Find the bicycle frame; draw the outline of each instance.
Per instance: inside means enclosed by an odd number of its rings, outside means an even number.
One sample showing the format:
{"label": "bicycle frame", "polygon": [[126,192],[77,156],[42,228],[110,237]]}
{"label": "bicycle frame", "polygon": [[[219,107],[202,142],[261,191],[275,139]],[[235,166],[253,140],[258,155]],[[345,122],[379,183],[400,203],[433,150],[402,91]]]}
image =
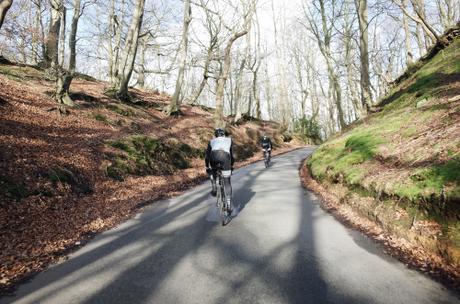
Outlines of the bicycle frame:
{"label": "bicycle frame", "polygon": [[266,168],[268,168],[270,163],[270,157],[269,150],[267,149],[263,149],[264,159],[264,163]]}

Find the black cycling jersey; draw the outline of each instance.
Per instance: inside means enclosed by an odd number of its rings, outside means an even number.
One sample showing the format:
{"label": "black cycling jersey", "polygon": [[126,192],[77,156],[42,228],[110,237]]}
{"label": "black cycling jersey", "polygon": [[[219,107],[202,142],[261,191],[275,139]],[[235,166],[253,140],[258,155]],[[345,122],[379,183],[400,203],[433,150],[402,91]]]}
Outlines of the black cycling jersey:
{"label": "black cycling jersey", "polygon": [[266,137],[268,138],[262,138],[261,142],[263,149],[271,149],[272,147],[272,143],[270,139],[271,138]]}
{"label": "black cycling jersey", "polygon": [[206,152],[205,157],[205,164],[207,168],[209,167],[216,168],[218,165],[223,170],[231,170],[234,164],[233,149],[233,143],[230,137],[216,137],[209,142]]}

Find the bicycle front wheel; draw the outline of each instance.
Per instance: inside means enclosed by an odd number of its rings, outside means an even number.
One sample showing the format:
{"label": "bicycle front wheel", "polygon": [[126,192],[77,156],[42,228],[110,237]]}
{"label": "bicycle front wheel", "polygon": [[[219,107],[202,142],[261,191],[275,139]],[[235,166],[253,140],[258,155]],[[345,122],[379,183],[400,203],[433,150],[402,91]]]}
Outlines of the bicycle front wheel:
{"label": "bicycle front wheel", "polygon": [[222,226],[225,226],[227,222],[227,213],[226,198],[225,193],[223,185],[220,189],[221,193],[220,198],[221,196],[220,210]]}

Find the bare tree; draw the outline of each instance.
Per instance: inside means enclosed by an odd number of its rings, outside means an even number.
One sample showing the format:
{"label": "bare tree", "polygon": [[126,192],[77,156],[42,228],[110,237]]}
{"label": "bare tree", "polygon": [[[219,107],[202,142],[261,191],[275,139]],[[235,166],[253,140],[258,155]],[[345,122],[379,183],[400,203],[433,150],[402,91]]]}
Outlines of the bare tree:
{"label": "bare tree", "polygon": [[360,57],[361,67],[360,71],[361,79],[360,86],[361,84],[361,99],[363,107],[368,113],[372,103],[371,84],[370,82],[369,65],[368,36],[368,13],[367,0],[355,0],[355,4],[357,9],[360,32]]}
{"label": "bare tree", "polygon": [[445,30],[455,25],[456,19],[457,21],[460,16],[458,16],[458,15],[460,11],[460,4],[458,1],[452,0],[436,0],[436,3],[438,10],[439,17],[442,25],[444,29]]}
{"label": "bare tree", "polygon": [[[234,111],[235,115],[234,122],[238,122],[241,118],[243,113],[243,96],[242,92],[243,88],[243,77],[244,71],[248,57],[249,53],[250,42],[249,35],[247,35],[247,40],[238,69],[236,73],[235,89],[234,90],[235,94]],[[250,106],[248,111],[250,112]]]}
{"label": "bare tree", "polygon": [[32,52],[33,60],[34,64],[41,65],[43,60],[45,57],[45,42],[44,44],[45,39],[43,19],[42,14],[43,14],[44,6],[43,0],[32,0],[32,2],[35,6],[35,19],[34,17],[35,28],[32,35]]}
{"label": "bare tree", "polygon": [[216,109],[214,118],[215,120],[215,125],[220,127],[224,126],[224,110],[223,103],[224,91],[225,85],[229,75],[231,63],[231,50],[234,42],[241,37],[247,34],[251,24],[252,18],[256,8],[256,1],[252,0],[249,4],[244,5],[245,9],[244,14],[244,21],[242,26],[240,30],[233,32],[233,33],[227,42],[224,50],[223,59],[223,66],[221,71],[219,75],[216,90]]}
{"label": "bare tree", "polygon": [[[409,26],[408,22],[407,15],[403,13],[402,19],[402,23],[404,31],[405,37],[406,59],[406,64],[410,66],[413,62],[413,53],[410,40],[410,36]],[[402,0],[401,4],[403,8],[407,8],[407,1],[409,0]]]}
{"label": "bare tree", "polygon": [[108,43],[109,51],[109,80],[112,86],[116,85],[118,74],[118,69],[120,54],[122,39],[123,24],[124,20],[125,12],[125,0],[122,0],[120,6],[119,15],[116,14],[115,5],[115,0],[110,0],[110,13],[108,14],[109,22],[108,21],[109,27],[109,45]]}
{"label": "bare tree", "polygon": [[135,6],[128,33],[124,45],[117,70],[115,74],[116,76],[114,87],[117,98],[123,101],[129,101],[130,97],[128,93],[128,86],[133,70],[138,47],[138,43],[143,19],[144,12],[145,0],[137,0]]}
{"label": "bare tree", "polygon": [[[271,0],[271,7],[273,18],[274,38],[276,59],[278,63],[278,72],[279,76],[277,84],[278,89],[279,93],[279,110],[281,118],[281,128],[284,130],[288,129],[290,121],[290,118],[288,113],[289,101],[288,97],[287,78],[287,73],[285,65],[284,50],[282,42],[279,38],[280,32],[278,27],[275,13],[274,0]],[[282,30],[286,29],[283,26],[281,29]],[[281,35],[282,33],[285,31],[281,31]]]}
{"label": "bare tree", "polygon": [[[335,18],[342,13],[337,11],[336,10],[337,0],[331,0],[330,12],[333,17],[328,18],[324,0],[316,0],[312,2],[314,11],[310,10],[307,16],[308,26],[306,27],[315,37],[319,48],[326,62],[327,69],[329,80],[330,91],[338,112],[338,118],[339,126],[342,130],[346,125],[344,114],[342,107],[342,91],[339,80],[339,76],[334,66],[334,59],[331,50],[332,32],[335,25]],[[331,121],[332,119],[332,106],[330,109]],[[319,21],[316,17],[316,14],[319,14]]]}
{"label": "bare tree", "polygon": [[355,80],[354,57],[354,53],[353,42],[354,38],[353,25],[354,21],[352,17],[356,16],[352,14],[348,4],[345,5],[344,24],[343,40],[344,48],[344,62],[346,69],[348,90],[350,94],[350,98],[354,109],[354,114],[360,117],[364,116],[365,113],[362,113],[364,103],[359,101],[357,85]]}
{"label": "bare tree", "polygon": [[190,0],[185,0],[184,3],[183,23],[183,27],[181,43],[179,59],[180,60],[178,76],[177,77],[174,94],[173,95],[169,106],[166,112],[170,115],[180,112],[181,98],[181,89],[183,85],[184,79],[184,73],[186,64],[188,44],[188,30],[191,20],[191,11]]}
{"label": "bare tree", "polygon": [[[76,66],[76,49],[78,25],[80,17],[82,16],[81,0],[73,0],[73,13],[71,25],[69,38],[68,40],[70,53],[69,58],[68,68],[66,70],[64,67],[64,49],[63,45],[66,39],[60,39],[61,48],[61,57],[59,66],[57,68],[56,95],[56,99],[61,103],[65,104],[69,106],[73,106],[74,104],[69,94],[70,86],[75,74]],[[65,13],[63,13],[61,17],[61,33],[65,33]],[[60,36],[65,36],[64,34]]]}
{"label": "bare tree", "polygon": [[[250,64],[250,69],[253,75],[252,88],[252,97],[254,101],[255,105],[255,118],[260,119],[261,117],[261,105],[259,91],[258,74],[262,61],[265,57],[261,54],[260,39],[260,26],[258,17],[256,12],[255,17],[256,31],[255,29],[254,33],[256,37],[256,45],[255,49],[254,56],[252,56],[252,64]],[[250,115],[251,108],[247,108]]]}
{"label": "bare tree", "polygon": [[409,0],[412,5],[415,15],[413,15],[403,3],[404,0],[390,0],[394,3],[401,9],[404,14],[415,22],[423,28],[425,34],[430,37],[433,42],[442,42],[438,34],[435,29],[431,26],[426,17],[424,11],[424,6],[421,0]]}
{"label": "bare tree", "polygon": [[189,99],[190,104],[195,104],[201,94],[207,83],[209,76],[209,70],[214,53],[218,46],[218,36],[221,27],[220,23],[216,24],[211,16],[206,12],[206,26],[209,36],[209,43],[206,50],[206,55],[204,64],[203,69],[203,74],[202,79],[198,88],[194,93]]}
{"label": "bare tree", "polygon": [[43,65],[46,68],[50,69],[51,73],[54,74],[58,61],[59,36],[60,32],[62,18],[64,13],[63,12],[65,8],[62,0],[50,0],[50,18],[49,29],[47,38],[45,42],[45,55]]}

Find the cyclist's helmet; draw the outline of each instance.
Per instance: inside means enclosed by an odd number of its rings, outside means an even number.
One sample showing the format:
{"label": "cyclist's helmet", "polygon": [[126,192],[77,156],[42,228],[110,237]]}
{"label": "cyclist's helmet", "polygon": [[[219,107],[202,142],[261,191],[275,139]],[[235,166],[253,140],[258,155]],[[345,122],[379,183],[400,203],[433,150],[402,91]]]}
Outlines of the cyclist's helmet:
{"label": "cyclist's helmet", "polygon": [[215,131],[215,137],[221,137],[225,136],[225,131],[221,128],[217,128]]}

